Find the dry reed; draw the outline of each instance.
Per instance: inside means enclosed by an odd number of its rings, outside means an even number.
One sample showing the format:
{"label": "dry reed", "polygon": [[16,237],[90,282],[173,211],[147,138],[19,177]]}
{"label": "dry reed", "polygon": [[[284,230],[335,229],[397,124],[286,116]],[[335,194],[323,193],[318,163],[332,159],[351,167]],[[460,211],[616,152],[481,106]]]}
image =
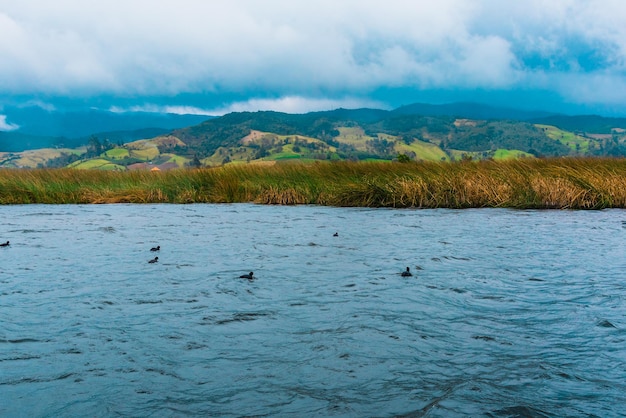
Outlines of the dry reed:
{"label": "dry reed", "polygon": [[0,170],[0,204],[51,203],[226,203],[249,202],[286,205],[301,204],[315,204],[341,206],[438,208],[464,208],[487,207],[573,209],[626,208],[626,159],[565,159],[529,159],[500,161],[421,163],[366,163],[344,162],[302,164],[294,163],[265,166],[253,164],[233,164],[218,168],[153,172],[144,171],[122,172],[85,171],[68,169],[18,170]]}

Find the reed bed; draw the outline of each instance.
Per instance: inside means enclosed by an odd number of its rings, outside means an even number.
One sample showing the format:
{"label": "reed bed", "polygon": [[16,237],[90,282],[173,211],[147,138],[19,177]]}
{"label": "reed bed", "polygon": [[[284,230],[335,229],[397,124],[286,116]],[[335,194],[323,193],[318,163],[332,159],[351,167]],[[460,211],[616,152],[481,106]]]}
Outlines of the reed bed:
{"label": "reed bed", "polygon": [[223,167],[155,172],[145,171],[119,172],[89,171],[68,169],[0,170],[0,204],[172,203],[227,203],[250,202],[281,205],[312,204],[351,207],[481,208],[486,207],[570,209],[626,208],[626,159],[589,159],[561,158],[557,159],[528,159],[499,161],[427,162],[422,163],[350,162],[289,163],[272,165],[232,164]]}

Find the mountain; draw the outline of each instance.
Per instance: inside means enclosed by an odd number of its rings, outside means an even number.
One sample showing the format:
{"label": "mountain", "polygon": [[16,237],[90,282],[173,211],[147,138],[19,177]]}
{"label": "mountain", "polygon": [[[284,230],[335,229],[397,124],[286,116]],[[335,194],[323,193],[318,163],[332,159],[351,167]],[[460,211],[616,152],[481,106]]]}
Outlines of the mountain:
{"label": "mountain", "polygon": [[[265,133],[265,144],[250,143],[266,149],[279,147],[278,140],[289,143],[290,139],[285,137],[306,137],[324,144],[317,147],[325,152],[333,152],[340,158],[389,158],[397,149],[389,144],[394,141],[403,142],[407,147],[416,142],[432,144],[442,149],[475,152],[487,152],[499,149],[513,149],[539,156],[552,156],[568,154],[570,150],[567,146],[553,139],[543,130],[530,123],[504,120],[486,120],[462,119],[452,116],[426,116],[394,111],[389,112],[360,109],[350,111],[339,110],[298,115],[275,112],[250,112],[234,113],[206,121],[198,125],[173,131],[172,134],[186,144],[186,149],[178,149],[188,156],[196,155],[200,158],[208,158],[221,148],[238,148],[243,138],[254,132]],[[337,151],[329,151],[332,146]]]}
{"label": "mountain", "polygon": [[44,148],[53,148],[62,145],[66,139],[57,137],[43,136],[30,135],[14,131],[6,132],[0,131],[0,151],[9,152],[19,152],[29,150]]}
{"label": "mountain", "polygon": [[[0,166],[13,167],[45,166],[56,167],[70,165],[81,168],[123,169],[199,165],[215,166],[237,161],[330,160],[389,160],[396,159],[444,161],[468,159],[574,156],[626,156],[626,119],[591,116],[568,116],[497,108],[469,103],[458,103],[447,105],[416,104],[389,111],[377,109],[341,109],[301,114],[291,114],[271,111],[237,112],[214,118],[206,118],[200,123],[168,130],[161,128],[109,132],[105,134],[79,138],[84,146],[79,151],[63,150],[69,139],[51,136],[47,137],[57,151],[43,154],[30,153],[27,157],[14,153],[0,153]],[[37,138],[23,134],[20,130],[0,135],[0,147],[4,137],[20,136],[22,142],[31,146],[38,145]]]}
{"label": "mountain", "polygon": [[66,112],[53,110],[46,110],[39,107],[31,107],[19,108],[3,108],[2,113],[7,116],[7,121],[20,127],[18,131],[23,134],[56,137],[78,138],[85,137],[101,132],[126,131],[149,128],[158,128],[170,130],[186,126],[195,125],[211,117],[203,115],[184,115],[161,113],[137,112],[115,112],[91,109],[86,111],[70,111]]}
{"label": "mountain", "polygon": [[387,117],[390,113],[389,111],[378,109],[363,108],[359,109],[346,109],[340,108],[338,109],[329,111],[311,112],[309,115],[314,118],[325,118],[336,122],[343,121],[351,121],[359,123],[369,123],[381,120]]}

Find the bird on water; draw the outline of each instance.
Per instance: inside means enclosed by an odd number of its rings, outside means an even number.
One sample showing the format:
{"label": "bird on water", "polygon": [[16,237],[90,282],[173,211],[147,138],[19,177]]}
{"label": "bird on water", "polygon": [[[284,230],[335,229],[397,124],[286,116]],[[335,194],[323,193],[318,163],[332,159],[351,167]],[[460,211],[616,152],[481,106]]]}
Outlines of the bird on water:
{"label": "bird on water", "polygon": [[402,278],[403,277],[407,277],[412,276],[412,272],[411,274],[410,269],[411,268],[407,267],[406,270],[401,273]]}
{"label": "bird on water", "polygon": [[2,243],[1,242],[0,247],[6,247],[10,245],[8,240],[7,242],[6,240],[6,243]]}
{"label": "bird on water", "polygon": [[250,280],[253,280],[254,279],[253,274],[253,272],[248,273],[250,274],[244,274],[238,277]]}
{"label": "bird on water", "polygon": [[160,246],[157,246],[152,248],[149,250],[153,252],[160,251]]}
{"label": "bird on water", "polygon": [[155,257],[155,258],[148,261],[148,263],[157,263],[158,261],[158,257]]}

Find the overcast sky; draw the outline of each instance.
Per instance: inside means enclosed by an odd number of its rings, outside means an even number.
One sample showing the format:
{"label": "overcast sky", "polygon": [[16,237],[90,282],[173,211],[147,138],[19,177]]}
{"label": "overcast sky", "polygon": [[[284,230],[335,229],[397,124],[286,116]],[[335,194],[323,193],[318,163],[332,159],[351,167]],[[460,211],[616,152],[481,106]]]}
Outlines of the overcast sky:
{"label": "overcast sky", "polygon": [[[585,111],[626,116],[626,1],[622,0],[281,0],[19,0],[0,0],[0,113],[3,106],[29,103],[51,108],[92,107],[117,110],[145,110],[217,114],[237,110],[274,110],[301,112],[342,107],[392,107],[417,102],[444,103],[455,101],[475,101],[512,107],[571,112]],[[0,126],[9,126],[9,122],[0,117]]]}

